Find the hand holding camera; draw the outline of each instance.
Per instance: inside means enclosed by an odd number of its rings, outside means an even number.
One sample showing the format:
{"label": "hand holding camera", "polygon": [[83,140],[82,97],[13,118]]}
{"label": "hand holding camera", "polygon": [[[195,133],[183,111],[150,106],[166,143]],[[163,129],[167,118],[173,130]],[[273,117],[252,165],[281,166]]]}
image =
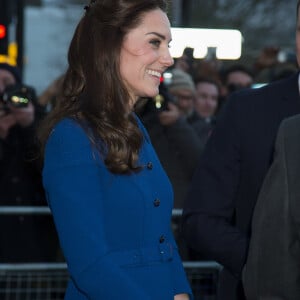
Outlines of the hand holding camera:
{"label": "hand holding camera", "polygon": [[15,119],[17,124],[18,124],[22,127],[27,127],[29,126],[33,123],[35,114],[35,110],[33,105],[32,102],[29,102],[26,107],[19,107],[11,106],[10,109],[10,113]]}

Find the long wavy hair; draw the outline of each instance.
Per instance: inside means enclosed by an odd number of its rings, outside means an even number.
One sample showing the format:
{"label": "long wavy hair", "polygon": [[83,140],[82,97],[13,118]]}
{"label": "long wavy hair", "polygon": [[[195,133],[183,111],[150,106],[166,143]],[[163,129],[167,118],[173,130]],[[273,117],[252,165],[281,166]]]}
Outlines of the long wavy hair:
{"label": "long wavy hair", "polygon": [[[144,13],[158,8],[167,12],[167,3],[163,0],[92,0],[85,8],[85,12],[77,26],[68,51],[68,67],[64,77],[61,95],[52,111],[46,117],[39,128],[38,137],[41,144],[41,152],[43,157],[45,145],[51,131],[57,122],[66,117],[74,118],[82,124],[87,124],[92,133],[86,131],[92,143],[104,158],[104,163],[112,173],[123,174],[139,171],[138,160],[139,150],[142,144],[143,138],[142,134],[138,127],[135,117],[128,112],[130,98],[129,93],[120,74],[120,53],[125,34],[140,25]],[[100,138],[105,150],[95,141]]]}

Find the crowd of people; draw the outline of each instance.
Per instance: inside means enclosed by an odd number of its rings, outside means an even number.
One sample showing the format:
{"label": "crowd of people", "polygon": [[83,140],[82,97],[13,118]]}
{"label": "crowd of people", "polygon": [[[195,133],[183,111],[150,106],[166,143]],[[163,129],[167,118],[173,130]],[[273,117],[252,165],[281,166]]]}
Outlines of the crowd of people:
{"label": "crowd of people", "polygon": [[[214,127],[194,173],[191,185],[184,204],[183,217],[183,234],[189,246],[208,259],[216,260],[223,266],[218,283],[217,299],[227,300],[260,299],[299,299],[299,270],[297,266],[299,237],[296,229],[298,222],[297,214],[292,214],[290,203],[296,208],[295,201],[292,197],[297,193],[296,189],[283,193],[297,180],[296,169],[290,167],[290,158],[297,165],[298,161],[294,151],[297,147],[296,138],[294,150],[292,145],[290,135],[296,136],[295,130],[297,121],[283,123],[279,135],[275,153],[274,148],[277,133],[282,121],[300,113],[299,80],[298,66],[291,69],[282,67],[282,72],[272,72],[277,66],[269,64],[266,74],[276,74],[262,88],[257,89],[248,88],[230,93],[225,100]],[[296,27],[296,56],[299,63],[300,36],[299,32],[300,16],[298,0]],[[285,128],[293,128],[292,132],[288,134]],[[287,145],[292,148],[282,150]],[[229,74],[225,72],[227,79]],[[248,75],[243,79],[249,79]],[[285,177],[288,182],[284,182]]]}
{"label": "crowd of people", "polygon": [[[66,260],[71,276],[66,298],[107,299],[168,299],[184,300],[193,298],[181,261],[215,260],[223,266],[218,283],[218,300],[300,299],[297,258],[299,241],[297,199],[299,117],[291,117],[300,113],[298,64],[300,49],[300,33],[296,31],[296,53],[282,63],[279,47],[265,47],[251,66],[238,63],[225,64],[217,59],[192,59],[192,48],[186,48],[182,56],[174,61],[168,50],[171,34],[164,0],[138,1],[91,2],[78,25],[69,49],[69,67],[40,95],[36,95],[34,88],[23,83],[18,68],[4,63],[0,63],[0,188],[0,206],[49,206],[53,215],[41,215],[18,213],[0,216],[0,262],[50,262]],[[172,208],[183,210],[182,218],[171,219]],[[298,1],[297,8],[297,29],[300,22]],[[96,285],[95,278],[101,276],[101,284]],[[111,280],[119,284],[112,290]],[[275,252],[272,241],[278,239]],[[104,42],[110,44],[102,48]]]}
{"label": "crowd of people", "polygon": [[[26,206],[32,207],[41,206],[47,206],[39,168],[36,162],[36,158],[38,145],[35,137],[38,124],[45,116],[44,108],[38,103],[38,98],[33,87],[24,84],[21,79],[21,74],[18,68],[5,63],[0,63],[0,92],[1,96],[0,107],[0,201],[1,206],[21,207]],[[55,262],[60,256],[57,236],[51,215],[28,214],[24,211],[20,213],[1,214],[0,221],[1,226],[0,233],[0,263],[48,262]]]}

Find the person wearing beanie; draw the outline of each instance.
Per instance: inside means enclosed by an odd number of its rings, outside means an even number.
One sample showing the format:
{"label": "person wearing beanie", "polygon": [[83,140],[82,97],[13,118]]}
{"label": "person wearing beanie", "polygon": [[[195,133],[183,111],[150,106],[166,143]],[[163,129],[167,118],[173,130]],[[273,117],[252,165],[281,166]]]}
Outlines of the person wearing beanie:
{"label": "person wearing beanie", "polygon": [[171,81],[168,87],[170,92],[175,92],[179,90],[185,89],[195,93],[195,85],[191,76],[187,73],[179,69],[174,69],[172,72],[172,76]]}
{"label": "person wearing beanie", "polygon": [[172,73],[172,78],[170,84],[168,85],[168,89],[174,100],[177,106],[183,115],[187,117],[193,113],[194,109],[194,100],[196,91],[194,82],[191,76],[187,73],[179,69],[175,68]]}
{"label": "person wearing beanie", "polygon": [[[44,191],[42,187],[41,177],[33,160],[35,151],[35,131],[38,121],[44,116],[36,103],[34,88],[22,84],[20,69],[5,63],[0,63],[0,192],[0,210],[2,206],[23,206],[46,205]],[[57,253],[58,245],[55,229],[50,216],[39,216],[21,215],[1,215],[0,222],[0,263],[42,262],[53,260],[53,253]],[[30,100],[27,105],[17,106],[12,100],[14,95],[19,95]]]}

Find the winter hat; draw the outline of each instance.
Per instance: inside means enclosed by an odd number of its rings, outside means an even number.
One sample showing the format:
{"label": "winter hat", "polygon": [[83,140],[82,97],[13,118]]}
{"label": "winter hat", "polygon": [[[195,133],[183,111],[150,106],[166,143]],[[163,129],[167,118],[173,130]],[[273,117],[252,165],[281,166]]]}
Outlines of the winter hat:
{"label": "winter hat", "polygon": [[0,71],[1,69],[9,71],[14,77],[16,81],[17,84],[20,84],[21,82],[21,74],[19,68],[16,67],[6,63],[0,63]]}
{"label": "winter hat", "polygon": [[170,83],[168,86],[168,88],[171,93],[181,90],[189,90],[195,93],[195,85],[191,76],[187,73],[179,69],[174,69],[172,72],[172,78]]}

